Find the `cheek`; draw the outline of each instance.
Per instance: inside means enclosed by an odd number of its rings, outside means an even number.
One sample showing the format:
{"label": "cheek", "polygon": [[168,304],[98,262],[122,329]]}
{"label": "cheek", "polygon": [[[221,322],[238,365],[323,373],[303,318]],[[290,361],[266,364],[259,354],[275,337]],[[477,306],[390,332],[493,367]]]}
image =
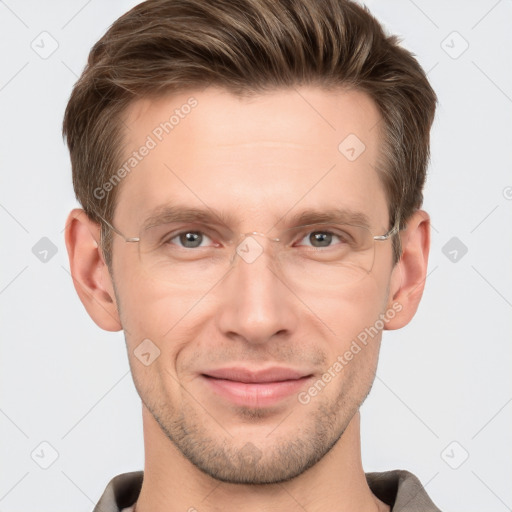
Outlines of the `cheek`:
{"label": "cheek", "polygon": [[319,316],[329,329],[330,334],[325,342],[324,348],[327,358],[325,371],[333,377],[333,382],[337,382],[331,392],[335,394],[342,392],[343,397],[352,396],[357,400],[363,400],[373,381],[377,365],[382,333],[383,323],[382,316],[385,312],[387,295],[385,283],[380,283],[375,279],[371,279],[350,290],[342,297],[328,305],[328,301],[324,301],[323,305],[318,305]]}
{"label": "cheek", "polygon": [[383,312],[384,295],[371,287],[362,287],[339,302],[338,310],[332,311],[331,320],[326,320],[336,335],[330,337],[330,344],[325,348],[328,354],[326,372],[337,376],[332,379],[338,383],[333,387],[331,393],[358,404],[362,401],[371,387],[377,366],[383,327],[381,316]]}
{"label": "cheek", "polygon": [[386,282],[380,282],[370,274],[367,279],[341,292],[338,297],[325,298],[310,306],[313,311],[320,317],[335,336],[335,345],[340,351],[352,340],[357,338],[361,334],[360,338],[364,338],[364,333],[376,326],[377,328],[381,327],[379,320],[387,303],[388,296]]}
{"label": "cheek", "polygon": [[172,331],[178,331],[182,325],[187,323],[188,318],[193,313],[202,298],[198,293],[192,293],[188,290],[174,290],[162,283],[155,282],[141,272],[135,261],[135,254],[132,258],[119,259],[115,268],[115,281],[121,319],[127,338],[134,343],[145,338],[161,340],[169,336]]}
{"label": "cheek", "polygon": [[187,320],[192,317],[190,305],[186,302],[169,294],[159,296],[152,290],[139,283],[132,288],[125,282],[122,299],[122,319],[130,366],[135,386],[144,403],[152,409],[157,409],[169,401],[168,396],[179,397],[181,393],[177,369],[180,363],[180,354],[195,336],[190,330],[191,325]]}
{"label": "cheek", "polygon": [[[183,366],[190,358],[190,350],[194,350],[209,318],[212,314],[211,297],[203,297],[196,294],[179,294],[163,287],[158,287],[144,280],[138,280],[133,275],[120,286],[122,309],[122,320],[129,357],[135,384],[140,395],[148,400],[170,394],[175,397],[180,396],[181,390],[178,381],[184,381]],[[148,359],[153,361],[147,366]]]}

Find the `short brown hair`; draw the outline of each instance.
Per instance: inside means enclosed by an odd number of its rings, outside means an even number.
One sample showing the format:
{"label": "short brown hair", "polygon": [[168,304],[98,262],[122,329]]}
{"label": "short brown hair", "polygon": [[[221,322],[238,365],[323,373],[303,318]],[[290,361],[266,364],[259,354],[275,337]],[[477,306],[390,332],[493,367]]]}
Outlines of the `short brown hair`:
{"label": "short brown hair", "polygon": [[[123,137],[122,116],[129,104],[138,98],[168,94],[210,84],[220,86],[235,94],[248,95],[300,85],[315,85],[326,88],[355,88],[368,94],[376,103],[383,121],[380,174],[387,196],[391,227],[398,217],[403,224],[423,202],[423,189],[429,157],[430,129],[433,121],[437,99],[424,72],[412,54],[400,46],[397,36],[388,36],[367,8],[347,0],[184,0],[149,0],[140,4],[119,18],[91,50],[86,68],[75,85],[65,112],[63,130],[70,151],[75,194],[88,215],[94,222],[112,221],[119,187],[115,187],[101,200],[93,193],[113,176],[122,160]],[[102,222],[102,248],[107,264],[111,270],[111,230]],[[400,257],[399,237],[394,237],[395,263]]]}

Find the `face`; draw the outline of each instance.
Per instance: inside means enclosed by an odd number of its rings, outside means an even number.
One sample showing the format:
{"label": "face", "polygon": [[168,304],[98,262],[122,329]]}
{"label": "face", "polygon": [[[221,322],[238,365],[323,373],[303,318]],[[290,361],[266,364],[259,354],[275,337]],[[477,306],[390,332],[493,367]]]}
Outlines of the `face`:
{"label": "face", "polygon": [[[126,237],[138,237],[145,220],[164,208],[205,210],[216,219],[179,222],[190,234],[172,238],[173,251],[197,251],[205,256],[178,262],[172,268],[147,256],[142,243],[128,243],[114,234],[113,253],[113,282],[135,385],[145,405],[170,440],[199,469],[217,479],[239,483],[281,482],[299,475],[322,458],[338,440],[368,394],[376,371],[383,316],[391,306],[389,286],[393,275],[391,240],[376,242],[372,270],[355,281],[339,282],[331,266],[319,262],[315,268],[291,260],[283,263],[280,256],[305,249],[313,241],[308,232],[289,243],[295,248],[277,253],[270,239],[255,234],[256,246],[244,246],[258,256],[251,261],[238,257],[213,278],[208,269],[215,264],[216,251],[226,251],[230,241],[224,231],[235,234],[255,231],[278,239],[305,211],[325,212],[341,208],[348,217],[365,217],[372,235],[382,235],[389,230],[387,199],[376,169],[379,149],[378,112],[371,100],[362,92],[327,92],[313,87],[273,92],[243,100],[217,88],[153,100],[139,100],[126,114],[126,158],[138,150],[137,162],[120,182],[114,224]],[[327,236],[327,245],[336,245],[340,238]]]}

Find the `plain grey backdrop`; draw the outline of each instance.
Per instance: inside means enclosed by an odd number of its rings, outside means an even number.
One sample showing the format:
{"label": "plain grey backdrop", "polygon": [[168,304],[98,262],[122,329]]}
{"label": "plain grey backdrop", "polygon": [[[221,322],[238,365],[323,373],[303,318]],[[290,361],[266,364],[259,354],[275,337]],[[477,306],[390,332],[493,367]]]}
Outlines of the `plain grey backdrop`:
{"label": "plain grey backdrop", "polygon": [[[511,0],[452,1],[400,0],[384,2],[373,0],[365,3],[389,31],[403,37],[403,45],[416,54],[438,95],[439,104],[432,136],[432,154],[424,205],[432,220],[432,245],[424,299],[413,322],[401,331],[384,333],[380,364],[373,390],[362,409],[363,458],[366,472],[402,468],[413,471],[442,510],[499,512],[512,509],[512,388],[511,384],[512,350],[512,138],[512,4]],[[61,136],[62,116],[72,88],[85,64],[89,50],[117,17],[139,2],[133,1],[74,0],[70,1],[0,0],[0,156],[1,160],[0,217],[2,232],[0,286],[1,329],[0,386],[0,511],[91,511],[111,476],[144,468],[140,403],[131,380],[122,333],[103,333],[89,318],[72,285],[63,234],[67,212],[77,205],[72,189],[69,157]]]}

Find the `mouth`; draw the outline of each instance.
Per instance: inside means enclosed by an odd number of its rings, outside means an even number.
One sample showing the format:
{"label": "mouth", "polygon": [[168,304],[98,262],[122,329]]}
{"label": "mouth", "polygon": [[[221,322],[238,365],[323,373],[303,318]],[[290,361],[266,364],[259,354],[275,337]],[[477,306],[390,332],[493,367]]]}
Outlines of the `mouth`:
{"label": "mouth", "polygon": [[314,375],[288,368],[279,368],[275,367],[262,370],[252,370],[245,368],[233,367],[207,371],[201,374],[201,378],[215,395],[236,405],[252,407],[266,407],[274,405],[300,391]]}

